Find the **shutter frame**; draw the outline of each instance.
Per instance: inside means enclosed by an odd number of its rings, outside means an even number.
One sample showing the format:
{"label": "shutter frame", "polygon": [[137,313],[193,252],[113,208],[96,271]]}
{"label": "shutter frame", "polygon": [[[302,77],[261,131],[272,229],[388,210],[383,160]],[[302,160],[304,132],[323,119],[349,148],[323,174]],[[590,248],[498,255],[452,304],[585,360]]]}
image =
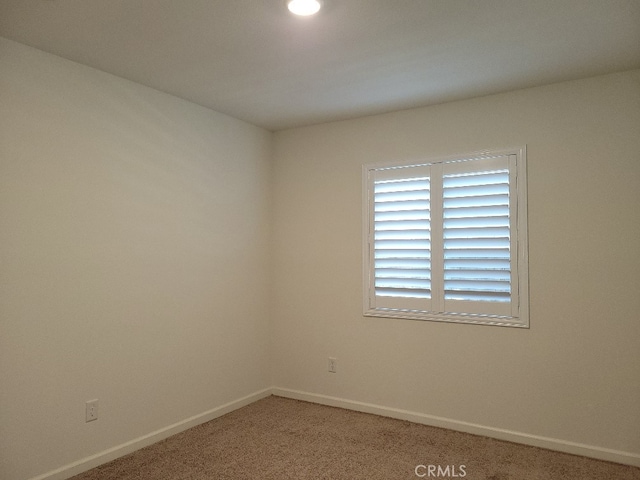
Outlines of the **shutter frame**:
{"label": "shutter frame", "polygon": [[[407,162],[363,166],[363,246],[364,315],[392,318],[401,318],[528,328],[528,283],[526,221],[526,147],[514,148],[459,155],[419,162]],[[413,176],[406,173],[426,172],[430,179],[430,221],[431,299],[376,296],[375,283],[376,279],[375,262],[376,245],[374,188],[375,180],[402,180]],[[497,164],[508,170],[508,192],[473,195],[475,204],[467,210],[473,216],[492,201],[492,195],[502,195],[497,202],[504,204],[507,198],[507,212],[488,209],[487,217],[479,218],[478,223],[486,222],[483,228],[474,230],[474,249],[488,243],[508,240],[505,260],[479,259],[476,263],[477,269],[466,268],[465,275],[458,279],[452,267],[464,265],[465,260],[444,263],[445,251],[465,245],[464,235],[457,239],[449,225],[445,225],[445,210],[453,208],[447,200],[443,188],[445,175],[472,170],[474,166],[491,167]],[[475,300],[461,296],[459,300],[451,295],[452,284],[463,289],[469,285],[490,289],[498,284],[497,290],[505,290],[503,302]],[[378,252],[393,253],[394,242],[399,239],[393,232],[389,235],[384,231],[378,231]],[[378,274],[379,279],[388,278],[402,288],[404,278],[411,278],[401,269],[390,269]],[[446,222],[465,222],[470,219],[462,214],[459,218],[448,218]],[[389,194],[389,202],[400,199],[401,195]],[[402,227],[411,230],[411,219]],[[402,211],[389,203],[390,211]],[[416,234],[418,242],[423,241],[424,237]],[[417,233],[408,231],[407,238]]]}

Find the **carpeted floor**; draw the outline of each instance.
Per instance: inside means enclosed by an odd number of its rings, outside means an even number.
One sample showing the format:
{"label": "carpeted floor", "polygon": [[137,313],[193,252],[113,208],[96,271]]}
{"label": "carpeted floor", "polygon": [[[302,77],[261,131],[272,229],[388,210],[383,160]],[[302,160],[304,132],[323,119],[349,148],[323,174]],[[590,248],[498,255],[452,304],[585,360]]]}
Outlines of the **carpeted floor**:
{"label": "carpeted floor", "polygon": [[615,464],[413,423],[278,397],[272,396],[77,476],[73,480],[129,479],[134,480],[286,480],[290,479],[365,480],[406,480],[424,478],[464,478],[468,480],[640,480],[640,468]]}

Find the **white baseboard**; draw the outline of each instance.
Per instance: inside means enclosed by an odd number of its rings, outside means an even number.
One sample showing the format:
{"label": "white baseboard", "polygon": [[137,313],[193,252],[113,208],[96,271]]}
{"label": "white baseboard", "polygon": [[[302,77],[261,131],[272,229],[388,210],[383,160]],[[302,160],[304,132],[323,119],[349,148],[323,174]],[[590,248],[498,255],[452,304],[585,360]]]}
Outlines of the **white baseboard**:
{"label": "white baseboard", "polygon": [[71,477],[128,454],[157,442],[188,429],[214,419],[272,394],[272,388],[267,388],[186,419],[109,449],[33,478],[30,480],[63,480]]}
{"label": "white baseboard", "polygon": [[640,454],[610,449],[552,438],[512,431],[425,414],[323,395],[275,387],[271,390],[273,395],[374,414],[452,430],[464,432],[527,445],[618,463],[640,467]]}

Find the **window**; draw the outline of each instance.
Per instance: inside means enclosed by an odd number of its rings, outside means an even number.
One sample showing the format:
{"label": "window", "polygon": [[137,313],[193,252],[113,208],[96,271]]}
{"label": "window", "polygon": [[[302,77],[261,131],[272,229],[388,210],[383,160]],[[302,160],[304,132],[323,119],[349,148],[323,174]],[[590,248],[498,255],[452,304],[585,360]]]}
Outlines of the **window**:
{"label": "window", "polygon": [[528,327],[528,291],[526,213],[526,153],[524,147],[415,163],[384,165],[364,165],[364,315],[520,327]]}

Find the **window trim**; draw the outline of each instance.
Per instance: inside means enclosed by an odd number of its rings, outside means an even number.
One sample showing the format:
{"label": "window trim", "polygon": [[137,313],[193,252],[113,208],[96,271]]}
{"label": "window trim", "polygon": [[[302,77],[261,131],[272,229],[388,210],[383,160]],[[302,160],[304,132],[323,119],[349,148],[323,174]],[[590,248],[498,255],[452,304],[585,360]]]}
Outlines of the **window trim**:
{"label": "window trim", "polygon": [[[362,165],[363,194],[363,316],[370,317],[396,318],[444,322],[529,328],[528,248],[527,215],[526,146],[486,150],[476,152],[400,162],[388,162]],[[485,159],[507,155],[515,155],[514,179],[510,183],[510,189],[516,201],[515,210],[509,214],[515,216],[511,223],[516,235],[516,253],[512,258],[517,262],[515,266],[516,274],[513,285],[517,292],[512,298],[518,303],[512,305],[512,311],[517,314],[509,316],[482,314],[458,314],[434,312],[419,310],[375,307],[375,296],[374,281],[372,228],[373,224],[373,198],[371,174],[377,170],[405,167],[429,166],[435,164],[444,164],[452,162]],[[432,227],[432,231],[441,231],[441,225]],[[436,199],[434,203],[438,204],[440,200]]]}

